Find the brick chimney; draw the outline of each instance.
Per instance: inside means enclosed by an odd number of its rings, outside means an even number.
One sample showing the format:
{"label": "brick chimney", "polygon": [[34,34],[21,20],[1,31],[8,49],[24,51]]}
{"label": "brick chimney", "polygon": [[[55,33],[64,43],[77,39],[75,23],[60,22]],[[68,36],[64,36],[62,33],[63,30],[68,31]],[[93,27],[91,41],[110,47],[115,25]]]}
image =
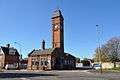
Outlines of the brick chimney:
{"label": "brick chimney", "polygon": [[42,44],[42,50],[45,50],[45,41],[43,39]]}
{"label": "brick chimney", "polygon": [[10,44],[6,44],[6,47],[9,48],[10,48]]}

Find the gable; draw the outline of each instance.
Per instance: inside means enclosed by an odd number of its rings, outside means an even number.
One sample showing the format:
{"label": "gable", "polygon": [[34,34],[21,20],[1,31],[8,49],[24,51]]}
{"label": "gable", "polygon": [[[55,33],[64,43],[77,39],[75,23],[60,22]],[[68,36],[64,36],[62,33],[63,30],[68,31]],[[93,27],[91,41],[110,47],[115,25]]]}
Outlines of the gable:
{"label": "gable", "polygon": [[9,52],[10,53],[8,54],[15,55],[16,51],[15,49],[10,49]]}
{"label": "gable", "polygon": [[18,55],[19,57],[19,53],[18,53],[17,49],[13,48],[2,47],[0,48],[1,50],[1,54],[4,53],[2,54],[9,55]]}

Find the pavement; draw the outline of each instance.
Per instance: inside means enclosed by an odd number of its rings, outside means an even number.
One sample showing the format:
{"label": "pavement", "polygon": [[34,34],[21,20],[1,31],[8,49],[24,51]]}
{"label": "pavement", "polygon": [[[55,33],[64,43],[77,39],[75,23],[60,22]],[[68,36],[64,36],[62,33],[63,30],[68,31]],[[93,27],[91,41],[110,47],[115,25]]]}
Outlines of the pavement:
{"label": "pavement", "polygon": [[100,74],[100,73],[88,70],[65,70],[57,71],[59,70],[47,71],[35,71],[19,70],[7,70],[3,72],[0,72],[0,80],[120,80],[120,73],[113,73],[107,72],[109,73],[104,73]]}

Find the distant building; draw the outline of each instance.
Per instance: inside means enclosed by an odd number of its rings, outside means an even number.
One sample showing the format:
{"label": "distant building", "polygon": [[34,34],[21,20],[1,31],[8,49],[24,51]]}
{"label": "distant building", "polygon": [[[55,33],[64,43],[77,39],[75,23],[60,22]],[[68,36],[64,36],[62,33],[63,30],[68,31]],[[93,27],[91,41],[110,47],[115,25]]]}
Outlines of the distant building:
{"label": "distant building", "polygon": [[20,62],[20,69],[27,69],[28,59],[29,58],[23,58],[25,59],[21,59]]}
{"label": "distant building", "polygon": [[28,67],[26,67],[30,70],[46,70],[61,69],[74,69],[76,64],[76,60],[75,57],[68,53],[65,53],[64,50],[64,19],[62,15],[60,10],[55,10],[52,17],[52,48],[46,49],[45,46],[45,41],[43,40],[42,44],[42,48],[40,49],[31,51],[28,56]]}
{"label": "distant building", "polygon": [[10,47],[10,43],[9,45],[8,43],[6,47],[1,46],[0,49],[0,68],[13,68],[18,69],[19,67],[19,56],[20,56],[17,50],[18,49],[16,49],[12,47]]}

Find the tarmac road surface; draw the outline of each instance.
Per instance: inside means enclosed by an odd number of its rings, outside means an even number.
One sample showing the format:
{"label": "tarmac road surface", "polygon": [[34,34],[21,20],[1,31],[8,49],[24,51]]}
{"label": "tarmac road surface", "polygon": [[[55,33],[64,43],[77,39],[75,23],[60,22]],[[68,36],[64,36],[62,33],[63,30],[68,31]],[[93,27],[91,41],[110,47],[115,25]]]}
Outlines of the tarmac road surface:
{"label": "tarmac road surface", "polygon": [[70,70],[66,71],[68,70],[56,71],[29,71],[23,70],[25,71],[21,70],[20,71],[14,70],[6,70],[8,71],[0,72],[0,80],[120,80],[120,73],[112,73],[108,72],[110,73],[105,73],[101,74],[96,72],[90,72],[86,70]]}

